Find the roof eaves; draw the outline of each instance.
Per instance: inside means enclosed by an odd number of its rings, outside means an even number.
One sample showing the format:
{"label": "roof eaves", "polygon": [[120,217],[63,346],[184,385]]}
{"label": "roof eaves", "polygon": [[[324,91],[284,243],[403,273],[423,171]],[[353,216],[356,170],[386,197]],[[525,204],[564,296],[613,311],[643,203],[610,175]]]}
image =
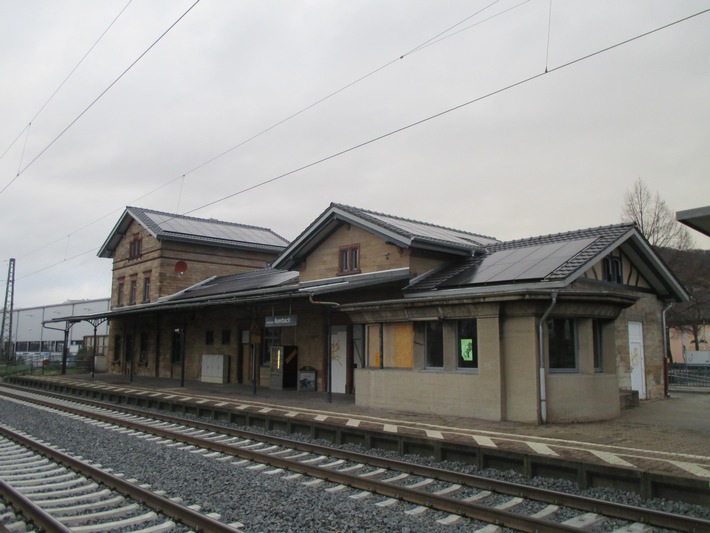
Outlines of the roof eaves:
{"label": "roof eaves", "polygon": [[[331,204],[338,209],[362,220],[366,220],[372,225],[391,235],[396,234],[411,247],[420,242],[440,245],[439,249],[462,249],[469,250],[484,247],[477,239],[497,241],[494,238],[426,222],[368,210],[340,204]],[[394,223],[381,220],[383,218],[414,224],[454,233],[461,239],[469,240],[470,244],[461,244],[445,239],[439,239],[410,231]]]}
{"label": "roof eaves", "polygon": [[398,268],[389,270],[346,276],[335,278],[327,278],[319,280],[312,280],[300,283],[299,291],[308,293],[319,294],[331,292],[336,292],[374,286],[390,282],[409,279],[410,273],[408,268]]}
{"label": "roof eaves", "polygon": [[242,241],[238,241],[213,237],[208,237],[189,234],[172,232],[166,231],[162,231],[159,237],[163,241],[198,243],[210,246],[217,246],[243,249],[273,251],[278,253],[284,250],[285,246],[278,246],[259,243],[253,243]]}
{"label": "roof eaves", "polygon": [[631,223],[619,225],[594,228],[583,230],[585,237],[593,237],[592,231],[597,233],[596,238],[586,247],[557,268],[547,276],[547,279],[563,278],[569,283],[571,283],[604,257],[626,240],[634,235],[634,227]]}
{"label": "roof eaves", "polygon": [[110,258],[114,256],[115,250],[121,237],[125,234],[130,225],[129,218],[134,218],[126,208],[104,242],[97,253],[97,257]]}

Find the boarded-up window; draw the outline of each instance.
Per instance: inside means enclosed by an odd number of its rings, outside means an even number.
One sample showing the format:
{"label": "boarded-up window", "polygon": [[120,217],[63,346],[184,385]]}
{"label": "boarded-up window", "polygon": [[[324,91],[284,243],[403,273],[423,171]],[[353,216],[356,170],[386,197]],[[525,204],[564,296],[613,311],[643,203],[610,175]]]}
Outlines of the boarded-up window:
{"label": "boarded-up window", "polygon": [[413,368],[413,327],[411,323],[405,323],[403,324],[396,324],[394,327],[394,366],[398,368]]}
{"label": "boarded-up window", "polygon": [[367,334],[367,363],[368,367],[379,368],[380,366],[380,359],[381,355],[380,350],[381,349],[380,342],[380,324],[371,324],[366,326]]}

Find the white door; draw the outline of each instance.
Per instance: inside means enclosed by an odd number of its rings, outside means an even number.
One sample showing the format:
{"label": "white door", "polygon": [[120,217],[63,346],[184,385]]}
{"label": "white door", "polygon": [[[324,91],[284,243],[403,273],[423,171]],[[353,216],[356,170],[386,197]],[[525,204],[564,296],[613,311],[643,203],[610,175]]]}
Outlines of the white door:
{"label": "white door", "polygon": [[333,326],[331,329],[331,335],[330,339],[331,345],[331,354],[332,380],[331,391],[335,393],[345,393],[346,379],[347,331],[347,326]]}
{"label": "white door", "polygon": [[644,356],[643,333],[643,326],[641,322],[628,322],[629,340],[630,369],[631,373],[631,389],[638,391],[640,399],[646,399],[645,367]]}

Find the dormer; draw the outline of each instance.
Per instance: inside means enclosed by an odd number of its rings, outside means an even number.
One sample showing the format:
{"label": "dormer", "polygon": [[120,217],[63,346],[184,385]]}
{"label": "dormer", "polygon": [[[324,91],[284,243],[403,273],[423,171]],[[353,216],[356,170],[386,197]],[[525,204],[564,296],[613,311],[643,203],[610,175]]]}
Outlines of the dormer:
{"label": "dormer", "polygon": [[492,238],[440,226],[334,203],[297,238],[274,263],[275,268],[299,270],[301,281],[305,281],[408,268],[412,277],[416,276],[439,266],[453,258],[469,257],[478,248],[498,241]]}

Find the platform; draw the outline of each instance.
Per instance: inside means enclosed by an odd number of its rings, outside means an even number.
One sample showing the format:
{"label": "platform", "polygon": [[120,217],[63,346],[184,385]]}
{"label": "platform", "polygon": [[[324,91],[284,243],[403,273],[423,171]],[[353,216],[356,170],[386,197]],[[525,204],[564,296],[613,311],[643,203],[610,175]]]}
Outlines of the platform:
{"label": "platform", "polygon": [[162,399],[285,419],[316,422],[354,430],[358,429],[383,436],[412,435],[431,440],[530,455],[545,458],[581,462],[686,477],[693,480],[710,480],[710,393],[672,392],[669,399],[642,401],[639,407],[623,411],[618,419],[603,422],[536,425],[486,421],[473,418],[451,417],[366,408],[356,405],[352,395],[333,394],[330,404],[326,393],[271,389],[258,387],[255,395],[251,385],[217,384],[188,381],[182,387],[180,380],[134,377],[112,374],[98,374],[93,378],[89,375],[34,377],[43,380],[63,383],[90,390],[112,391],[144,398]]}

